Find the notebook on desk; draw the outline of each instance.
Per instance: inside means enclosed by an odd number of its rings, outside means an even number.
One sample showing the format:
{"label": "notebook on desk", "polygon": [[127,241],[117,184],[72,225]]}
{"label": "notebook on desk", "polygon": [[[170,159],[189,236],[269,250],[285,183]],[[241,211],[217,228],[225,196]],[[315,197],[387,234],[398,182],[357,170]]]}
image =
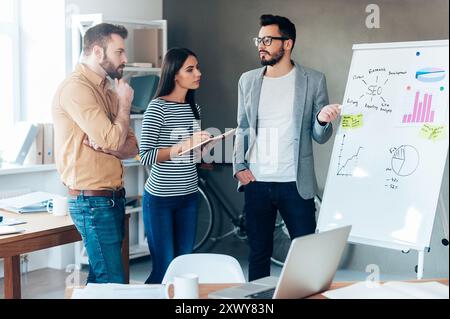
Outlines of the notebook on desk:
{"label": "notebook on desk", "polygon": [[292,242],[279,278],[271,276],[256,280],[243,285],[217,291],[209,294],[208,298],[221,299],[295,299],[306,297],[327,290],[330,286],[337,269],[351,230],[351,226],[346,226],[331,230],[296,238]]}

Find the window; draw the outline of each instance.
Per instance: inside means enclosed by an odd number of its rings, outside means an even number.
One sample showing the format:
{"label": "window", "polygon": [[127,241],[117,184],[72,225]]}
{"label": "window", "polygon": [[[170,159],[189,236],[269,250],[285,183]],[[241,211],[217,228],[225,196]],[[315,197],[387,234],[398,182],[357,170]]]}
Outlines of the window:
{"label": "window", "polygon": [[1,52],[0,67],[0,132],[2,139],[6,137],[5,131],[17,120],[19,104],[18,83],[19,83],[18,54],[18,31],[17,10],[18,8],[16,0],[0,0],[0,52]]}
{"label": "window", "polygon": [[0,150],[5,147],[13,125],[18,121],[28,121],[44,123],[52,121],[51,114],[51,105],[53,97],[58,85],[65,77],[67,68],[66,61],[66,46],[65,1],[45,0],[0,0],[0,138]]}

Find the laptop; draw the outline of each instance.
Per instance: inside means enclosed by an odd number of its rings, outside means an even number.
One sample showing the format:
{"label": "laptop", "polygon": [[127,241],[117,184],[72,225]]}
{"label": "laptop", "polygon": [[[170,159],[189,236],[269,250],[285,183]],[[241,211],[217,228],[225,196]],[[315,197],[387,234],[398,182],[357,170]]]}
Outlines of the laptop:
{"label": "laptop", "polygon": [[330,286],[336,272],[349,236],[351,225],[296,238],[292,241],[283,267],[279,278],[271,276],[259,279],[242,285],[224,289],[210,293],[207,297],[215,299],[296,299],[306,297],[327,290]]}

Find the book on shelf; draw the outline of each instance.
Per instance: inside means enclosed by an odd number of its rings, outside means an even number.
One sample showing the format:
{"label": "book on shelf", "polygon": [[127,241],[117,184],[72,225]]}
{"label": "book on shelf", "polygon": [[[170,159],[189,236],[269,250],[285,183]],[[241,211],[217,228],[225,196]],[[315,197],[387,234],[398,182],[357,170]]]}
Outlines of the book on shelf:
{"label": "book on shelf", "polygon": [[39,123],[35,124],[37,127],[37,133],[33,143],[32,144],[27,156],[26,157],[24,163],[26,165],[39,165],[44,163],[43,155],[44,149],[44,126],[42,123]]}
{"label": "book on shelf", "polygon": [[44,149],[43,160],[43,164],[53,164],[55,163],[54,156],[54,128],[52,123],[45,123],[44,126]]}

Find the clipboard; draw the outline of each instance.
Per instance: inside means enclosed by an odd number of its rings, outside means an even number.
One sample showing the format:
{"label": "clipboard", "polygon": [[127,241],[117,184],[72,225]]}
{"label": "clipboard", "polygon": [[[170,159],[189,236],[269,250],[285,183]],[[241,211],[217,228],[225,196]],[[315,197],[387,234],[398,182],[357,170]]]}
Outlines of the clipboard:
{"label": "clipboard", "polygon": [[184,155],[190,152],[191,151],[210,143],[210,142],[217,141],[224,139],[229,136],[232,135],[234,135],[234,133],[236,130],[235,128],[224,133],[208,139],[182,152],[178,153],[178,156]]}

